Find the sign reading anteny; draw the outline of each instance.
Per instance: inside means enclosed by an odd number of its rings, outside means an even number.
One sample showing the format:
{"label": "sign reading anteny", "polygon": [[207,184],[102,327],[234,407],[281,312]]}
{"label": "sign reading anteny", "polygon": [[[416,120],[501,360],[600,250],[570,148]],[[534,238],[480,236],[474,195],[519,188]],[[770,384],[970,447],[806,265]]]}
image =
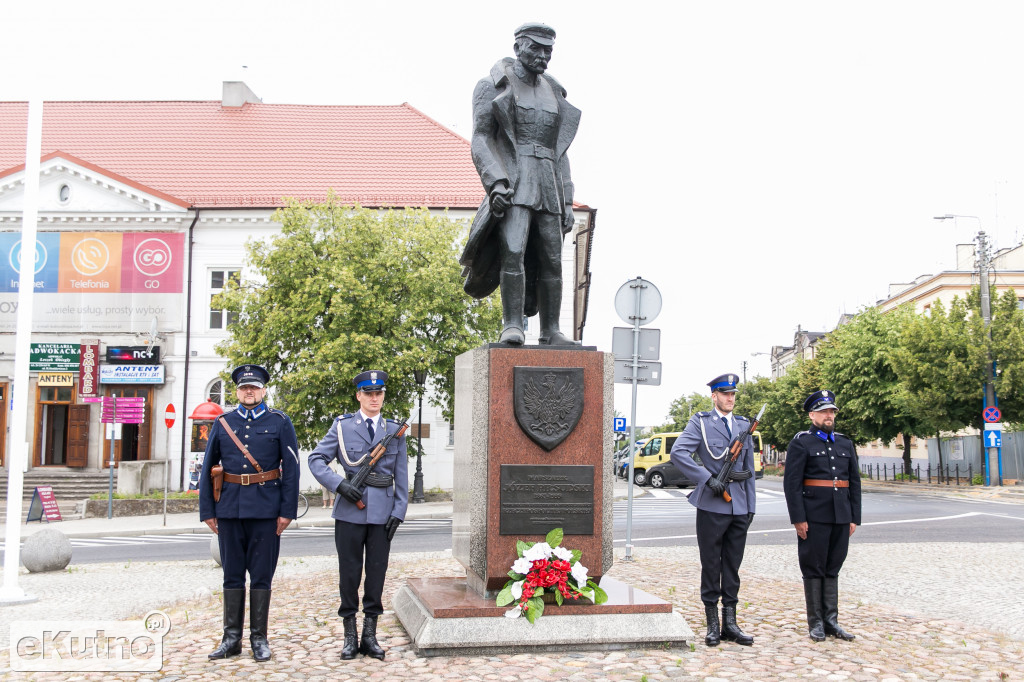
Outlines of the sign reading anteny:
{"label": "sign reading anteny", "polygon": [[100,365],[100,384],[164,384],[164,365],[125,365]]}

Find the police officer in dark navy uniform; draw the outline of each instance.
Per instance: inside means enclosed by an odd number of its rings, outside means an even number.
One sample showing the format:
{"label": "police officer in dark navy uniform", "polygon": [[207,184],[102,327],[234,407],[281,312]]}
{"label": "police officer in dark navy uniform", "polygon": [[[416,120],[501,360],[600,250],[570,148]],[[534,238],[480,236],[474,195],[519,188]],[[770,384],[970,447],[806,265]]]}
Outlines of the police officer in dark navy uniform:
{"label": "police officer in dark navy uniform", "polygon": [[812,421],[812,428],[797,434],[788,446],[785,463],[784,488],[790,520],[794,525],[798,536],[798,558],[803,579],[810,639],[822,642],[827,635],[848,641],[855,638],[838,624],[838,575],[847,555],[850,538],[861,521],[861,482],[857,455],[851,439],[833,431],[837,409],[834,394],[826,389],[810,394],[803,406]]}
{"label": "police officer in dark navy uniform", "polygon": [[[372,469],[365,489],[359,489],[349,483],[377,444],[400,429],[399,423],[381,416],[388,373],[378,370],[361,372],[353,379],[360,408],[357,412],[337,417],[328,432],[308,458],[310,471],[319,482],[338,493],[332,512],[335,523],[335,539],[338,556],[341,605],[337,613],[343,620],[345,639],[341,656],[342,660],[353,659],[357,652],[383,661],[385,653],[376,640],[377,619],[384,611],[382,596],[392,538],[405,517],[408,504],[408,467],[405,437],[393,438],[382,457]],[[363,587],[363,629],[357,645],[356,616],[359,605],[358,588],[363,575],[364,553],[366,578]],[[334,460],[340,461],[342,470],[339,474],[328,466]],[[360,510],[356,504],[361,500],[366,506]]]}
{"label": "police officer in dark navy uniform", "polygon": [[[688,500],[697,508],[696,531],[701,561],[701,599],[704,604],[707,623],[706,645],[717,646],[722,639],[746,646],[753,645],[753,638],[742,632],[735,620],[740,582],[738,572],[744,553],[747,531],[755,513],[755,499],[753,445],[749,434],[743,441],[741,453],[727,484],[718,481],[713,477],[723,468],[725,454],[731,442],[749,427],[749,419],[733,414],[738,376],[726,373],[709,382],[714,410],[694,414],[671,450],[671,460],[696,485]],[[722,603],[722,619],[720,625],[717,605],[720,598]],[[732,499],[728,503],[722,495],[727,489]]]}
{"label": "police officer in dark navy uniform", "polygon": [[[200,518],[217,534],[224,580],[223,640],[209,658],[218,659],[240,655],[245,606],[245,580],[248,572],[250,583],[250,641],[254,658],[258,661],[270,660],[271,651],[266,637],[272,582],[279,554],[281,534],[296,516],[299,481],[298,443],[292,423],[283,412],[268,408],[264,402],[269,373],[260,365],[242,365],[231,373],[240,405],[213,424],[206,449],[200,481]],[[210,472],[217,463],[223,466],[224,480],[219,502],[214,500]],[[233,434],[242,445],[245,452],[231,439]]]}

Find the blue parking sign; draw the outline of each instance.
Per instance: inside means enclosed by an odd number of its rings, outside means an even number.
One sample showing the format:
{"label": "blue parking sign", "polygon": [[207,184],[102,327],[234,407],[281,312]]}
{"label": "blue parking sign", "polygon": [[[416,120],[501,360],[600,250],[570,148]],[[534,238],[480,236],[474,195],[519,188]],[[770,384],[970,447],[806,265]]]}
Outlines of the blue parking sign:
{"label": "blue parking sign", "polygon": [[613,432],[626,432],[626,419],[623,417],[617,417],[613,419]]}

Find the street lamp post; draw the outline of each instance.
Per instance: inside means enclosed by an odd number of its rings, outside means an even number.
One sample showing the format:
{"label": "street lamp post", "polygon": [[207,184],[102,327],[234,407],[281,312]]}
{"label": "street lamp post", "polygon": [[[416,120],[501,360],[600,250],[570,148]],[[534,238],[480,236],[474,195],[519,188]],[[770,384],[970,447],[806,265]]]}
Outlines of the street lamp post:
{"label": "street lamp post", "polygon": [[417,439],[416,468],[414,478],[414,487],[412,501],[414,503],[420,503],[425,502],[423,486],[423,478],[421,457],[422,451],[422,408],[423,392],[427,377],[427,369],[415,369],[414,376],[416,382],[419,387],[419,409]]}

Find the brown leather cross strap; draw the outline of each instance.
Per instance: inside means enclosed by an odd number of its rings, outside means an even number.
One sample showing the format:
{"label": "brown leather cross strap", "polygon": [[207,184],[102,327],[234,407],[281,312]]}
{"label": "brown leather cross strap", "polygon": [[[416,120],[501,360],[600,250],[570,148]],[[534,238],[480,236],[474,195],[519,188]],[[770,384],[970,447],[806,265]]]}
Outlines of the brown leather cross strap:
{"label": "brown leather cross strap", "polygon": [[[231,439],[238,448],[259,473],[262,474],[263,470],[255,459],[251,455],[243,444],[227,423],[224,417],[220,417],[218,421],[225,430]],[[234,481],[228,478],[229,474],[225,474],[225,480],[229,482],[240,482]],[[275,475],[269,478],[276,478]]]}
{"label": "brown leather cross strap", "polygon": [[832,480],[810,479],[806,479],[802,482],[804,486],[820,487],[849,488],[849,480]]}
{"label": "brown leather cross strap", "polygon": [[271,471],[254,474],[243,474],[239,475],[226,473],[223,475],[224,481],[242,485],[249,485],[279,478],[280,474],[280,469],[275,469]]}

